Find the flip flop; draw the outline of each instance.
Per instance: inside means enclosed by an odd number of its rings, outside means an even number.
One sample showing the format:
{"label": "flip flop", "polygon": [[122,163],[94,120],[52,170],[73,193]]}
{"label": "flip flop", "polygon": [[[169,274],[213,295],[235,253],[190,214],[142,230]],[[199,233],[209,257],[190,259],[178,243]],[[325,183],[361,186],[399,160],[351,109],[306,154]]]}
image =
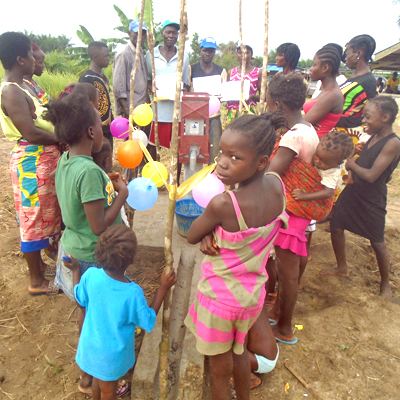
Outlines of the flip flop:
{"label": "flip flop", "polygon": [[[125,396],[129,391],[129,383],[124,380],[121,382],[125,382],[122,385],[118,384],[117,389],[116,396],[117,398],[121,398]],[[78,391],[88,396],[92,396],[92,386],[89,386],[85,388],[80,385],[80,382],[78,385]]]}
{"label": "flip flop", "polygon": [[272,326],[277,325],[277,321],[273,319],[269,318],[270,325]]}
{"label": "flip flop", "polygon": [[33,296],[38,296],[42,295],[53,296],[59,294],[63,292],[54,284],[54,281],[49,281],[49,283],[47,289],[47,290],[42,291],[44,290],[33,289],[30,285],[28,290],[30,295]]}
{"label": "flip flop", "polygon": [[298,340],[296,336],[294,336],[293,339],[285,338],[279,338],[275,337],[275,338],[277,342],[285,344],[292,345],[296,344]]}

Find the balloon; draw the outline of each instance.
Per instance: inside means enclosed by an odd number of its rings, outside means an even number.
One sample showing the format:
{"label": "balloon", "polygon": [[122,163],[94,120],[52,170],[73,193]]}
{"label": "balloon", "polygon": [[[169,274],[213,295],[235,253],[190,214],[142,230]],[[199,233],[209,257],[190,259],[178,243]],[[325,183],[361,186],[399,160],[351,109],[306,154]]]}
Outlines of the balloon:
{"label": "balloon", "polygon": [[152,207],[156,202],[158,198],[158,190],[156,186],[152,181],[144,177],[140,177],[132,180],[127,186],[129,194],[128,193],[127,203],[133,208],[137,210],[146,210]]}
{"label": "balloon", "polygon": [[219,100],[216,96],[210,96],[209,101],[209,115],[211,115],[216,113],[220,110],[221,104]]}
{"label": "balloon", "polygon": [[153,118],[153,112],[151,106],[148,104],[140,104],[140,105],[136,107],[133,111],[133,119],[135,123],[139,126],[146,126],[150,124],[152,122]]}
{"label": "balloon", "polygon": [[118,162],[125,168],[131,169],[137,167],[141,162],[143,158],[143,153],[137,141],[131,140],[127,140],[118,148],[117,155]]}
{"label": "balloon", "polygon": [[154,163],[157,167],[161,174],[161,175],[160,177],[160,175],[152,164],[153,163],[148,163],[143,167],[142,172],[142,177],[144,177],[150,179],[154,182],[157,187],[161,187],[164,183],[164,182],[161,177],[161,176],[166,180],[167,180],[168,176],[168,172],[166,167],[162,164],[159,162],[155,161]]}
{"label": "balloon", "polygon": [[146,134],[141,130],[134,130],[132,134],[132,138],[137,142],[138,142],[138,137],[137,139],[136,133],[137,133],[140,139],[143,143],[145,147],[147,146],[148,142],[148,138]]}
{"label": "balloon", "polygon": [[112,135],[117,138],[122,139],[127,138],[129,135],[129,123],[128,119],[121,117],[114,119],[111,123],[110,128]]}
{"label": "balloon", "polygon": [[193,198],[198,205],[205,208],[213,197],[224,192],[226,187],[224,185],[215,174],[209,174],[196,186],[193,188],[192,192]]}

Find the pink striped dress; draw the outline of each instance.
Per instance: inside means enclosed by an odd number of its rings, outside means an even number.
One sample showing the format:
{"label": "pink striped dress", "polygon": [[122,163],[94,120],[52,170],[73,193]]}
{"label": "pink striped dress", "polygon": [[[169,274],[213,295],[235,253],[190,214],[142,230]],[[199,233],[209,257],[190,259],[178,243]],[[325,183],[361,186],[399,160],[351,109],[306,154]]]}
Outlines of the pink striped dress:
{"label": "pink striped dress", "polygon": [[234,193],[229,191],[232,200],[240,228],[239,232],[227,232],[220,226],[215,227],[214,238],[221,252],[217,255],[204,257],[202,268],[202,277],[198,285],[199,292],[185,320],[186,325],[196,337],[196,348],[201,354],[214,355],[225,353],[231,349],[237,354],[242,354],[244,350],[244,342],[248,331],[258,317],[263,307],[265,296],[265,284],[268,279],[265,267],[271,249],[281,227],[287,226],[287,215],[284,211],[273,221],[268,225],[257,228],[248,228],[245,222]]}

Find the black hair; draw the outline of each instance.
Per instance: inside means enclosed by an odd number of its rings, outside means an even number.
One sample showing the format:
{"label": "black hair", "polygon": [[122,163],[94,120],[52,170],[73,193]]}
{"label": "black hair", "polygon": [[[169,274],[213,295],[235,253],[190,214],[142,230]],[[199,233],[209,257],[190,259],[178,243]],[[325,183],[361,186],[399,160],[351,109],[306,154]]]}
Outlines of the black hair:
{"label": "black hair", "polygon": [[[246,46],[247,51],[250,51],[253,56],[253,51],[252,47],[248,45],[244,45],[245,48]],[[239,52],[237,51],[242,51],[241,48],[240,44],[238,47],[237,45],[236,51]]]}
{"label": "black hair", "polygon": [[379,110],[382,115],[389,114],[390,118],[389,123],[392,124],[394,123],[399,110],[398,106],[396,102],[392,97],[388,96],[378,96],[371,99],[370,99],[369,103],[374,104]]}
{"label": "black hair", "polygon": [[364,54],[364,58],[367,63],[372,60],[372,56],[375,52],[376,44],[375,40],[369,35],[365,34],[361,35],[359,35],[351,39],[347,46],[350,47],[354,50],[363,50]]}
{"label": "black hair", "polygon": [[94,56],[98,55],[98,54],[102,47],[103,48],[107,48],[108,51],[108,47],[106,43],[97,41],[94,41],[90,43],[88,47],[88,54],[91,60]]}
{"label": "black hair", "polygon": [[132,263],[137,251],[137,241],[135,233],[130,229],[124,225],[111,225],[99,236],[94,253],[96,260],[104,270],[115,271],[126,270]]}
{"label": "black hair", "polygon": [[93,85],[87,82],[83,82],[76,85],[75,85],[72,93],[76,94],[80,94],[86,96],[87,96],[88,100],[93,103],[98,99],[99,93],[99,89],[98,89]]}
{"label": "black hair", "polygon": [[338,74],[341,61],[342,57],[342,50],[341,46],[331,43],[324,46],[319,50],[317,52],[314,56],[318,57],[322,64],[328,64],[331,68],[331,73],[334,77]]}
{"label": "black hair", "polygon": [[352,155],[354,148],[354,143],[352,139],[346,132],[342,131],[332,130],[325,136],[320,140],[323,150],[329,152],[334,153],[338,153],[338,162],[341,163],[346,159]]}
{"label": "black hair", "polygon": [[18,32],[6,32],[0,35],[0,59],[4,68],[9,71],[12,68],[18,57],[27,57],[28,53],[31,49],[31,42],[29,38],[23,34]]}
{"label": "black hair", "polygon": [[289,109],[293,110],[298,110],[302,109],[304,103],[306,98],[307,87],[302,76],[302,75],[296,73],[285,76],[279,73],[274,76],[271,80],[268,86],[268,93],[271,98],[275,101],[281,102],[286,105]]}
{"label": "black hair", "polygon": [[104,161],[112,152],[112,148],[111,143],[108,138],[104,137],[103,138],[103,143],[102,147],[100,151],[96,153],[92,153],[91,155],[93,159],[93,160],[100,168],[104,169]]}
{"label": "black hair", "polygon": [[285,59],[288,64],[293,71],[296,69],[300,56],[300,50],[298,46],[296,44],[292,43],[282,43],[277,49],[277,53],[282,54],[284,54]]}
{"label": "black hair", "polygon": [[283,127],[287,127],[287,119],[282,111],[276,111],[274,112],[269,112],[259,115],[253,115],[247,114],[242,116],[230,123],[227,129],[233,130],[249,138],[249,147],[255,149],[258,155],[266,155],[270,157],[272,153],[276,140],[276,130],[277,130]]}
{"label": "black hair", "polygon": [[55,132],[59,141],[72,145],[79,142],[91,126],[95,125],[97,118],[99,118],[99,114],[88,100],[88,97],[81,94],[73,93],[62,99],[55,100],[46,105],[47,110],[42,119],[52,122],[55,128]]}

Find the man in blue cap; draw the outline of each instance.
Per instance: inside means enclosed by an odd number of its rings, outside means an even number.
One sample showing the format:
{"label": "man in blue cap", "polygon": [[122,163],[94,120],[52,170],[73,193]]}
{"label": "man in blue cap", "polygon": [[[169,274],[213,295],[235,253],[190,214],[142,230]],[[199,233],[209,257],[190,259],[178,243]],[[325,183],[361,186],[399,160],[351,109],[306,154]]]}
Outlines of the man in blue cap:
{"label": "man in blue cap", "polygon": [[[178,57],[178,50],[176,44],[180,27],[179,23],[167,19],[162,26],[162,30],[163,44],[154,48],[154,55],[156,82],[157,82],[157,76],[167,74],[176,74]],[[165,100],[157,102],[158,116],[158,133],[161,146],[169,148],[171,139],[174,102],[173,100]],[[184,90],[188,90],[189,59],[186,53],[184,55],[182,81],[184,85]],[[148,73],[148,87],[151,92],[152,90],[151,53],[148,51],[146,55],[146,62]],[[150,135],[150,143],[155,144],[154,123]]]}
{"label": "man in blue cap", "polygon": [[[217,75],[221,77],[221,82],[226,82],[227,78],[227,71],[222,67],[214,63],[213,60],[215,56],[217,48],[217,42],[211,37],[207,37],[200,43],[200,62],[191,65],[191,82],[194,78],[212,76]],[[219,151],[219,144],[222,133],[221,115],[219,111],[217,114],[210,115],[209,126],[210,154],[209,164],[212,164]]]}
{"label": "man in blue cap", "polygon": [[140,50],[139,63],[135,76],[134,99],[134,107],[144,103],[149,103],[150,101],[147,89],[147,69],[144,57],[144,53],[142,47],[147,38],[147,25],[143,22],[142,28],[142,42],[138,47],[137,44],[139,25],[139,19],[130,21],[129,32],[130,39],[122,51],[117,53],[115,57],[113,69],[113,88],[115,100],[115,114],[127,118],[129,117],[130,95],[130,79],[135,60],[137,46]]}

